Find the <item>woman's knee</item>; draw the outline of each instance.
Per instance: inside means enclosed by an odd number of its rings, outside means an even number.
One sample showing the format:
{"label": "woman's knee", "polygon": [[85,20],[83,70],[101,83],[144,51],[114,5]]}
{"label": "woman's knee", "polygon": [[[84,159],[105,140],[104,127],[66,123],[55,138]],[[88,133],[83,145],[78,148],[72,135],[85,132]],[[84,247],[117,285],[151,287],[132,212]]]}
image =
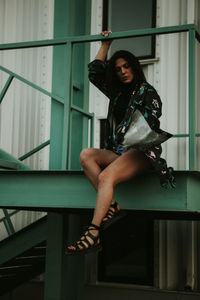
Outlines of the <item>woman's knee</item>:
{"label": "woman's knee", "polygon": [[80,154],[80,162],[82,166],[86,165],[91,159],[93,157],[94,153],[94,149],[92,148],[85,148],[87,149],[83,149]]}
{"label": "woman's knee", "polygon": [[114,186],[114,182],[112,174],[105,169],[99,174],[98,179],[98,186],[100,186],[109,185]]}

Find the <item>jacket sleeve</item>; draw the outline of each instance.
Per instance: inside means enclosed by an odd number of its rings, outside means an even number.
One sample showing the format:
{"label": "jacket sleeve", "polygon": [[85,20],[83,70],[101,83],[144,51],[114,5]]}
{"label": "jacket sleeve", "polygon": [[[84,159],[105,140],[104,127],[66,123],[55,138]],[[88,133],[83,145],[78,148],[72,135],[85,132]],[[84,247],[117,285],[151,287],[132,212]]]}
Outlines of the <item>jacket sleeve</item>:
{"label": "jacket sleeve", "polygon": [[107,61],[95,60],[88,64],[88,70],[89,74],[88,75],[90,82],[94,84],[97,88],[107,96],[108,96],[108,90],[105,79],[107,66]]}
{"label": "jacket sleeve", "polygon": [[152,129],[158,129],[160,125],[159,119],[162,114],[162,103],[160,98],[156,91],[153,87],[148,87],[146,94],[144,98],[143,113],[144,116]]}

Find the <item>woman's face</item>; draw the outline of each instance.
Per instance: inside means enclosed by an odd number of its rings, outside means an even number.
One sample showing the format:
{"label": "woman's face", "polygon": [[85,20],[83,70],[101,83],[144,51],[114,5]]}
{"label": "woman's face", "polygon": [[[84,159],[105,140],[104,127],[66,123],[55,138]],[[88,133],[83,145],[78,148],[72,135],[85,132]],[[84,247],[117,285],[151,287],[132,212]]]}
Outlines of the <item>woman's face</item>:
{"label": "woman's face", "polygon": [[122,83],[126,84],[131,83],[134,77],[134,75],[132,69],[129,65],[129,64],[126,60],[122,58],[118,58],[115,63],[115,68],[116,74],[118,78]]}

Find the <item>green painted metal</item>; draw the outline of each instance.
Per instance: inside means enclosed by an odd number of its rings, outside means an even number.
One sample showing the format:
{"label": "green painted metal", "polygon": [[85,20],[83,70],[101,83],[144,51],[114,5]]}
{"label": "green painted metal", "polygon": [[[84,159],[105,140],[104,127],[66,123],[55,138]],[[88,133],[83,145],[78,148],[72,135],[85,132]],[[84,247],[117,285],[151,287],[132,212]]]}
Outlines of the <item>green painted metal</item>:
{"label": "green painted metal", "polygon": [[[10,217],[14,215],[20,211],[18,210],[13,210],[13,211],[8,213],[9,217]],[[6,218],[5,215],[4,217],[0,219],[0,222],[4,222]]]}
{"label": "green painted metal", "polygon": [[60,214],[51,213],[48,215],[47,228],[48,228],[47,233],[47,241],[46,256],[45,279],[45,284],[44,299],[54,300],[55,299],[64,299],[64,294],[65,290],[64,288],[66,284],[66,272],[67,268],[66,259],[64,255],[64,244],[66,244],[66,238],[67,236],[66,231],[67,225],[66,221],[66,217]]}
{"label": "green painted metal", "polygon": [[[46,40],[35,41],[29,42],[23,42],[15,43],[1,44],[0,46],[0,50],[4,50],[19,49],[39,47],[50,46],[55,46],[64,45],[68,42],[76,43],[89,42],[103,40],[104,38],[100,35],[86,35],[74,36],[66,35],[65,36],[61,38],[57,38]],[[134,30],[125,31],[113,33],[110,37],[116,39],[131,37],[134,37],[150,35],[155,34],[153,35],[162,34],[168,34],[172,33],[185,32],[194,29],[197,33],[198,36],[199,34],[195,25],[196,24],[184,24],[186,25],[170,26],[155,28],[150,28]],[[64,17],[66,18],[62,18],[63,22],[67,24],[66,16]],[[61,35],[61,34],[58,28],[58,34]],[[66,14],[66,10],[64,10],[65,14]],[[65,32],[61,33],[65,34]]]}
{"label": "green painted metal", "polygon": [[12,162],[14,166],[17,167],[18,170],[26,170],[30,169],[29,167],[24,164],[19,160],[14,157],[5,151],[1,149],[0,150],[0,159],[5,160],[3,161],[8,161],[8,163],[12,164]]}
{"label": "green painted metal", "polygon": [[69,163],[69,159],[68,155],[69,151],[69,145],[71,138],[71,134],[70,117],[71,113],[70,108],[72,101],[71,97],[72,91],[72,79],[71,75],[72,67],[72,44],[68,43],[66,48],[65,57],[65,61],[68,68],[67,72],[65,74],[66,81],[65,86],[65,93],[64,100],[65,98],[64,109],[63,135],[62,148],[62,168],[64,171],[67,167]]}
{"label": "green painted metal", "polygon": [[86,111],[85,111],[77,106],[76,106],[72,104],[71,107],[71,109],[81,113],[83,115],[89,118],[90,119],[92,119],[94,117],[94,113],[90,113]]}
{"label": "green painted metal", "polygon": [[[75,60],[73,45],[68,39],[66,45],[59,47],[54,47],[53,62],[53,81],[52,92],[62,96],[64,100],[64,106],[61,106],[52,99],[50,146],[50,169],[65,169],[71,166],[71,149],[73,133],[73,121],[74,113],[80,114],[83,119],[82,112],[78,112],[71,108],[73,104],[79,107],[80,101],[74,103],[74,93],[81,93],[82,82],[73,77],[72,67],[74,69],[74,58]],[[68,235],[66,230],[68,229],[73,236],[78,228],[78,223],[70,224],[66,224],[68,219],[65,215],[52,214],[48,214],[48,226],[49,230],[47,244],[46,272],[45,273],[45,293],[44,298],[49,300],[80,299],[84,282],[83,275],[80,279],[80,274],[84,274],[83,258],[81,258],[82,263],[79,263],[80,258],[75,261],[65,256],[63,246],[67,241],[66,239]],[[87,1],[74,0],[76,1],[65,0],[55,1],[54,30],[54,37],[63,36],[69,34],[78,34],[75,31],[76,25],[81,27],[81,18],[85,17],[84,12],[81,7],[86,5]],[[83,112],[87,112],[84,106],[80,106],[83,110]],[[79,73],[83,72],[80,65]],[[77,133],[81,131],[76,128]],[[54,200],[58,199],[56,194]],[[75,17],[78,12],[79,16]]]}
{"label": "green painted metal", "polygon": [[15,231],[14,227],[10,218],[10,216],[7,210],[5,209],[3,209],[3,212],[5,217],[4,222],[3,220],[6,229],[9,236],[15,233]]}
{"label": "green painted metal", "polygon": [[18,158],[21,162],[22,161],[34,154],[41,150],[42,149],[50,144],[50,140],[47,141],[36,147],[32,150],[22,156]]}
{"label": "green painted metal", "polygon": [[[188,137],[191,135],[187,134],[173,134],[173,137],[179,137],[177,138],[181,137],[180,138],[184,137]],[[196,137],[200,136],[200,133],[196,133],[195,135]]]}
{"label": "green painted metal", "polygon": [[46,263],[45,282],[45,288],[44,299],[52,300],[71,299],[80,299],[83,294],[84,276],[83,269],[84,261],[84,257],[67,257],[64,252],[67,241],[70,237],[69,232],[73,234],[73,239],[79,236],[80,232],[80,226],[79,217],[76,217],[74,221],[73,218],[63,214],[53,213],[49,213],[47,227],[48,225],[47,238]]}
{"label": "green painted metal", "polygon": [[[73,66],[74,50],[75,45],[104,39],[101,35],[90,36],[84,35],[77,36],[76,29],[77,24],[72,22],[71,7],[77,13],[81,2],[77,0],[72,2],[68,0],[55,1],[55,33],[56,39],[45,41],[10,44],[1,45],[0,50],[17,49],[48,46],[54,45],[54,65],[52,94],[6,69],[7,73],[45,94],[52,97],[50,164],[51,169],[63,169],[74,167],[73,154],[73,145],[77,146],[72,139],[76,124],[83,124],[83,129],[81,140],[78,145],[84,145],[87,138],[87,119],[91,119],[91,130],[94,126],[94,119],[88,112],[88,102],[82,101],[80,97],[76,97],[75,90],[81,93],[81,83],[73,78],[72,66],[76,69],[77,65]],[[23,209],[44,210],[48,211],[52,209],[70,212],[72,211],[93,209],[96,195],[89,183],[82,172],[52,171],[29,171],[21,170],[20,172],[10,171],[0,172],[1,179],[0,184],[0,207],[7,208],[19,207]],[[117,186],[115,198],[124,209],[164,212],[185,212],[199,218],[200,206],[197,196],[199,191],[199,184],[200,176],[198,172],[176,172],[177,184],[177,190],[166,191],[158,187],[156,175],[144,175],[141,182],[140,177]],[[80,299],[81,295],[83,279],[83,261],[74,261],[64,257],[63,244],[66,238],[66,217],[56,214],[50,214],[48,222],[48,232],[47,236],[48,242],[47,250],[45,299],[64,299],[66,292],[69,299]],[[187,25],[129,31],[112,34],[111,38],[118,39],[129,37],[171,33],[189,31],[189,78],[190,118],[193,118],[194,108],[193,85],[192,81],[194,62],[194,51],[195,27],[192,23]],[[194,140],[195,135],[193,120],[189,127],[190,149],[191,153],[190,160],[190,169],[194,169]],[[71,217],[68,228],[72,235],[78,229],[77,222]],[[88,92],[86,88],[83,93],[83,98],[88,99]],[[71,32],[74,36],[63,37]],[[42,238],[44,238],[46,227],[42,232]],[[134,199],[130,197],[134,188]],[[146,190],[142,189],[145,180]],[[77,281],[77,269],[80,276]],[[77,191],[77,181],[80,185]],[[0,257],[3,252],[0,248]],[[38,227],[37,234],[41,231]],[[84,17],[83,11],[80,17]],[[66,18],[66,11],[69,17]],[[84,86],[87,80],[84,79]],[[86,1],[88,6],[90,1]],[[91,134],[91,144],[93,142]],[[16,248],[20,248],[19,243]],[[2,256],[5,257],[5,251]]]}
{"label": "green painted metal", "polygon": [[[50,165],[51,169],[56,169],[75,168],[72,166],[77,166],[76,161],[73,165],[74,158],[78,155],[71,155],[71,153],[75,154],[73,150],[79,149],[76,144],[71,133],[74,129],[73,123],[76,123],[80,117],[77,113],[71,112],[70,116],[68,115],[70,110],[68,103],[71,102],[72,108],[74,104],[71,98],[73,94],[72,91],[71,81],[76,82],[74,90],[81,91],[81,85],[71,78],[71,58],[73,57],[72,52],[72,45],[95,41],[105,39],[100,35],[84,35],[78,36],[76,30],[77,24],[73,23],[70,15],[69,18],[62,18],[70,29],[66,31],[67,26],[60,25],[60,20],[57,31],[59,32],[59,37],[51,40],[45,41],[30,42],[0,45],[0,50],[18,49],[36,47],[50,46],[54,45],[57,51],[59,59],[59,64],[63,64],[66,65],[66,62],[70,63],[68,70],[62,71],[64,80],[62,87],[67,86],[63,94],[62,89],[58,89],[61,85],[57,81],[58,76],[54,76],[54,90],[60,90],[65,99],[61,96],[57,96],[59,93],[50,93],[3,67],[0,67],[0,69],[4,71],[45,94],[52,97],[52,101],[57,100],[58,102],[65,103],[64,114],[62,106],[52,104],[52,115],[53,125],[51,126],[52,138],[53,136],[50,159]],[[122,38],[144,36],[148,35],[167,34],[171,33],[189,31],[189,95],[190,101],[189,110],[190,122],[189,127],[190,169],[194,170],[195,166],[194,155],[195,149],[194,145],[195,137],[199,135],[194,133],[194,99],[193,95],[194,93],[194,85],[193,74],[195,62],[194,59],[194,48],[195,34],[198,41],[199,33],[194,24],[188,24],[184,25],[135,30],[113,33],[110,38],[118,39]],[[87,140],[88,124],[87,120],[83,119],[82,148],[87,146]],[[69,8],[73,8],[76,13],[77,7],[81,5],[78,0],[70,4],[66,1],[63,0],[59,3]],[[59,56],[59,51],[67,53],[71,55],[65,59],[68,61],[64,61],[63,54]],[[88,102],[83,102],[85,115],[86,115],[88,110]],[[84,98],[88,98],[88,90],[85,89],[84,94]],[[60,38],[60,28],[62,27],[66,29],[62,30],[62,38]],[[184,137],[184,135],[175,135],[175,137]],[[9,85],[11,82],[11,76],[8,81]],[[91,141],[93,141],[93,137],[91,132]],[[85,4],[90,5],[88,0]],[[72,36],[66,34],[68,34],[75,34]],[[58,46],[63,49],[57,49]],[[76,140],[80,140],[79,136]],[[87,83],[84,80],[84,85]],[[95,123],[92,120],[91,124]],[[89,16],[89,10],[87,10],[88,14]],[[66,146],[67,140],[69,142]],[[64,49],[66,46],[66,52]]]}
{"label": "green painted metal", "polygon": [[[77,44],[73,44],[72,67],[72,82],[78,82],[79,90],[73,88],[71,91],[71,108],[74,104],[74,106],[79,108],[88,113],[89,105],[89,94],[88,96],[89,89],[88,74],[87,67],[87,63],[89,60],[89,43],[79,43]],[[70,139],[68,157],[68,169],[80,169],[79,155],[82,149],[88,147],[88,129],[90,117],[89,119],[84,113],[83,115],[80,111],[72,109],[70,116]],[[73,5],[74,17],[71,23],[72,23],[71,34],[74,36],[89,34],[90,30],[90,1],[86,1],[74,0]],[[80,15],[80,11],[82,12]]]}
{"label": "green painted metal", "polygon": [[[93,209],[96,201],[96,194],[82,171],[28,171],[23,170],[19,172],[15,171],[4,171],[0,172],[0,188],[1,192],[0,199],[0,207],[7,208],[12,208],[38,210],[66,209],[66,211],[74,211],[88,209]],[[120,202],[122,208],[133,210],[159,211],[196,212],[200,211],[199,193],[200,189],[200,172],[175,171],[175,175],[177,180],[177,189],[167,190],[160,187],[157,176],[153,173],[149,173],[141,176],[139,176],[127,182],[119,184],[116,188],[115,199]],[[194,193],[190,192],[194,189]],[[145,189],[142,188],[145,184]],[[134,195],[132,196],[134,189]]]}
{"label": "green painted metal", "polygon": [[[8,169],[26,170],[30,169],[29,167],[25,165],[19,160],[15,158],[6,152],[1,149],[0,150],[0,169],[1,167],[1,166]],[[18,212],[18,211],[12,213],[8,213],[6,209],[4,209],[3,212],[5,216],[5,217],[0,220],[1,223],[1,221],[3,222],[8,234],[8,235],[12,235],[15,231],[14,232],[14,227],[11,221],[10,217],[14,214]],[[8,181],[9,183],[9,178]]]}
{"label": "green painted metal", "polygon": [[47,231],[46,218],[44,217],[33,224],[29,226],[28,226],[23,230],[10,237],[7,239],[3,240],[0,244],[0,264],[1,264],[7,261],[29,249],[35,245],[40,243],[45,240],[46,240],[47,236]]}
{"label": "green painted metal", "polygon": [[50,39],[46,40],[32,41],[26,42],[8,43],[7,44],[5,43],[0,45],[0,50],[10,50],[19,49],[34,48],[51,46],[62,45],[66,44],[70,37],[66,37],[64,38]]}
{"label": "green painted metal", "polygon": [[49,92],[44,89],[33,83],[21,76],[13,72],[2,66],[0,66],[0,70],[1,70],[9,74],[10,74],[10,77],[14,77],[19,80],[35,89],[48,96],[51,97],[57,101],[63,103],[63,99],[60,97],[54,94]]}
{"label": "green painted metal", "polygon": [[0,95],[0,105],[2,101],[11,83],[14,77],[15,76],[10,75],[7,80],[6,84],[4,86]]}
{"label": "green painted metal", "polygon": [[[69,35],[70,13],[70,1],[60,0],[62,1],[55,1],[54,8],[54,39],[61,38],[66,41],[63,45],[54,47],[53,50],[53,62],[52,85],[52,92],[58,95],[64,99],[62,104],[66,105],[66,84],[68,84],[67,79],[67,70],[68,66],[66,63],[66,44],[69,39],[62,38]],[[65,129],[64,126],[64,110],[63,105],[61,105],[52,99],[51,106],[51,119],[50,138],[51,142],[50,145],[50,169],[62,169],[62,165],[63,161],[62,157],[63,147],[63,138]]]}
{"label": "green painted metal", "polygon": [[95,124],[94,126],[95,119],[93,115],[93,118],[91,120],[91,126],[90,141],[90,147],[94,147],[94,128]]}
{"label": "green painted metal", "polygon": [[195,143],[195,28],[191,28],[189,31],[189,41],[188,62],[189,66],[188,67],[189,71],[188,78],[188,89],[189,109],[189,170],[194,170],[195,168],[195,148],[196,150]]}
{"label": "green painted metal", "polygon": [[16,162],[11,161],[3,159],[0,159],[0,168],[13,169],[18,169],[18,163]]}

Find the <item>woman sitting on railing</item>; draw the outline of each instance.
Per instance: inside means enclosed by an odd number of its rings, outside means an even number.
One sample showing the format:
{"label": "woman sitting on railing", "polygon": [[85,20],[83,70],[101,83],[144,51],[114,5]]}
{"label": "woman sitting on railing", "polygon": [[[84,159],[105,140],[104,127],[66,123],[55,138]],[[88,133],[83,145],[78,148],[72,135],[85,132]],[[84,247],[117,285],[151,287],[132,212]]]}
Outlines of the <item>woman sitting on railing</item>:
{"label": "woman sitting on railing", "polygon": [[[165,135],[165,140],[171,136],[159,129],[160,123],[158,119],[161,115],[161,111],[162,103],[155,89],[147,83],[144,74],[136,57],[128,51],[117,51],[108,62],[105,60],[111,43],[111,39],[104,39],[94,61],[89,64],[89,80],[97,87],[110,99],[107,122],[107,130],[105,138],[105,149],[85,149],[81,152],[80,161],[84,171],[89,180],[97,192],[97,199],[93,217],[91,224],[87,226],[79,241],[73,245],[67,247],[66,254],[85,254],[92,251],[101,249],[100,235],[100,231],[105,229],[123,215],[119,205],[113,200],[114,187],[119,183],[127,180],[138,174],[154,168],[160,177],[161,185],[165,187],[169,186],[174,187],[174,179],[172,173],[172,168],[167,168],[166,161],[160,157],[161,151],[161,147],[159,142],[152,141],[146,146],[143,139],[143,145],[139,147],[129,146],[124,146],[123,143],[124,134],[128,131],[133,113],[137,111],[142,117],[142,122],[146,122],[152,132]],[[108,36],[111,31],[104,31],[101,35]]]}

